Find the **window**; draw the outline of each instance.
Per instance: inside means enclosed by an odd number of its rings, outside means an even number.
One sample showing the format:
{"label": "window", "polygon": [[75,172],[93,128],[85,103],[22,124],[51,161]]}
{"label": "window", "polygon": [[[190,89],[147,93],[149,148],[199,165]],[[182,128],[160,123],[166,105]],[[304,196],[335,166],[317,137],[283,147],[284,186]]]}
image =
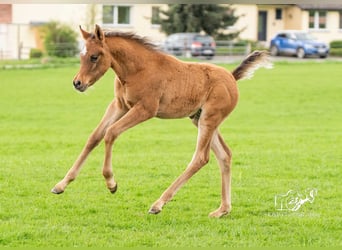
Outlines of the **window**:
{"label": "window", "polygon": [[276,8],[276,20],[282,20],[282,9],[278,8]]}
{"label": "window", "polygon": [[342,10],[340,10],[339,13],[339,28],[342,29]]}
{"label": "window", "polygon": [[310,10],[309,13],[309,28],[312,29],[325,29],[326,27],[326,23],[327,17],[326,19],[327,12],[325,11]]}
{"label": "window", "polygon": [[107,5],[103,5],[103,24],[105,24],[126,25],[131,24],[131,17],[130,19],[131,11],[131,7],[129,6],[117,6]]}
{"label": "window", "polygon": [[160,9],[159,7],[153,6],[152,9],[152,16],[151,21],[152,25],[159,25],[160,23]]}
{"label": "window", "polygon": [[103,22],[104,24],[113,23],[114,7],[115,6],[103,6]]}

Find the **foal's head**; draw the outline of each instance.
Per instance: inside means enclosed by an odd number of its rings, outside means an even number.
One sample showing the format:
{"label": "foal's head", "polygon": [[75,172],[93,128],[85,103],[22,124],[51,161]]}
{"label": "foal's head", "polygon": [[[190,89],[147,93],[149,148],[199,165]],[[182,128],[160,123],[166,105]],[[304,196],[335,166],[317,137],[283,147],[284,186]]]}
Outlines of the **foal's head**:
{"label": "foal's head", "polygon": [[87,32],[80,27],[81,33],[85,41],[84,47],[80,54],[81,63],[80,70],[73,80],[73,84],[76,89],[82,92],[86,90],[90,86],[94,84],[108,69],[111,65],[111,55],[108,47],[105,42],[105,36],[103,32],[100,27],[96,25],[94,34]]}

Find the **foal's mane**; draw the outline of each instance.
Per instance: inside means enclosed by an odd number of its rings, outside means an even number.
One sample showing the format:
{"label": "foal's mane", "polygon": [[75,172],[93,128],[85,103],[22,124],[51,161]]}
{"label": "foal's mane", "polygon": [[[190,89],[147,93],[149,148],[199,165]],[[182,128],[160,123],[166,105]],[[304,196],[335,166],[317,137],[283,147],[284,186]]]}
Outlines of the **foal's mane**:
{"label": "foal's mane", "polygon": [[105,37],[120,37],[125,39],[134,41],[142,45],[146,48],[150,50],[157,51],[159,50],[158,46],[151,42],[149,38],[145,37],[142,37],[132,32],[124,32],[116,31],[106,30],[104,31]]}

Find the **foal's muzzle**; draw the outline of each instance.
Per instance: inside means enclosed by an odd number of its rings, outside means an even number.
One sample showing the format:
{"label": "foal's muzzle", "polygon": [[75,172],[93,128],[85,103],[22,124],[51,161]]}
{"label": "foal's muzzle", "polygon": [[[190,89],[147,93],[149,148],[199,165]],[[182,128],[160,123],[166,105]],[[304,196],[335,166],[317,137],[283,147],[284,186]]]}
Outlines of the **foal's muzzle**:
{"label": "foal's muzzle", "polygon": [[87,87],[87,85],[82,84],[80,80],[74,80],[73,83],[74,87],[81,92],[85,91]]}
{"label": "foal's muzzle", "polygon": [[74,86],[77,90],[81,85],[81,81],[77,80],[74,80],[73,83]]}

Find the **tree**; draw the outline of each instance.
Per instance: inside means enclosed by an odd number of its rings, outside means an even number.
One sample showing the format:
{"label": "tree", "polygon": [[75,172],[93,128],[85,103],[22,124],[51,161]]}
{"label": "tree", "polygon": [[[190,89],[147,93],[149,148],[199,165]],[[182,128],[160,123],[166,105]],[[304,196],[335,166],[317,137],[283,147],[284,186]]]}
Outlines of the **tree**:
{"label": "tree", "polygon": [[213,36],[216,38],[221,38],[225,37],[234,38],[240,33],[238,32],[226,34],[224,31],[228,26],[232,26],[238,19],[238,17],[234,15],[234,10],[229,5],[209,4],[169,4],[168,10],[161,12],[163,16],[160,21],[162,31],[169,35],[170,34],[180,32],[199,32],[203,31],[209,35]]}
{"label": "tree", "polygon": [[78,49],[77,37],[77,33],[72,29],[68,26],[55,21],[51,21],[42,27],[42,32],[44,39],[44,43],[45,49],[48,55],[52,56],[61,57],[65,57],[74,56]]}

